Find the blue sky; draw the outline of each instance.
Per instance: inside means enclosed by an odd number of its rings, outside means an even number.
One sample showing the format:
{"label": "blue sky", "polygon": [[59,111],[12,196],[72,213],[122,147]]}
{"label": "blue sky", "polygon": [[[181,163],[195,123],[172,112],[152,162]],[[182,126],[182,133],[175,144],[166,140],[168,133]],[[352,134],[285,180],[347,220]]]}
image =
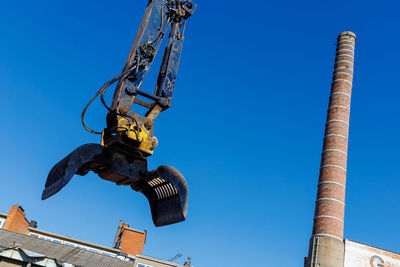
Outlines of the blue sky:
{"label": "blue sky", "polygon": [[[0,144],[2,152],[0,156],[0,212],[7,213],[11,204],[20,204],[26,209],[28,219],[38,220],[38,228],[111,247],[120,218],[136,229],[147,229],[148,237],[144,253],[167,260],[178,253],[193,257],[193,266],[302,266],[311,232],[322,140],[334,60],[336,36],[342,31],[349,30],[357,33],[354,83],[351,114],[345,228],[345,238],[400,252],[398,224],[400,218],[398,204],[400,200],[399,141],[399,64],[399,3],[395,1],[225,1],[201,1],[195,14],[187,25],[184,49],[171,108],[157,117],[155,133],[160,141],[154,156],[149,159],[150,169],[164,164],[174,166],[184,174],[190,187],[188,221],[159,229],[153,226],[147,201],[141,194],[100,179],[93,174],[75,178],[60,193],[43,202],[40,198],[48,172],[54,164],[77,147],[87,142],[99,142],[99,137],[84,131],[80,121],[81,110],[99,87],[122,69],[147,2],[143,1],[23,1],[0,2],[0,98],[2,102]],[[97,101],[88,114],[88,123],[96,129],[104,128],[106,112]],[[150,74],[144,88],[152,89],[155,73]]]}

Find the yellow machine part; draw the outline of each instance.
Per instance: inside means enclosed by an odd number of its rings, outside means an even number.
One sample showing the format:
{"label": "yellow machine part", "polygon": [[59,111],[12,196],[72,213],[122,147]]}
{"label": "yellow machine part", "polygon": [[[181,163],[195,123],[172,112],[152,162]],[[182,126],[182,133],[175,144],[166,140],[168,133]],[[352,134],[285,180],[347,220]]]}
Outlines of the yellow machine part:
{"label": "yellow machine part", "polygon": [[[157,144],[156,140],[158,140],[154,137],[150,137],[147,133],[146,130],[139,126],[137,128],[135,124],[130,124],[128,120],[124,117],[120,117],[118,121],[118,128],[117,132],[123,132],[126,136],[127,137],[131,139],[139,142],[140,144],[138,148],[143,151],[150,154],[153,154],[153,150],[154,148]],[[138,130],[134,129],[136,128],[140,129]]]}

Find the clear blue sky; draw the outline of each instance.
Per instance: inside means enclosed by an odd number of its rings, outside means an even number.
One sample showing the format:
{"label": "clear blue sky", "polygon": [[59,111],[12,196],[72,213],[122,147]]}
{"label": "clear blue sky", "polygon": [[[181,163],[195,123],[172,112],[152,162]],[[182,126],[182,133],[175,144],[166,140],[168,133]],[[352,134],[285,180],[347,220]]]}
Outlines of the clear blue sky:
{"label": "clear blue sky", "polygon": [[[398,1],[200,1],[197,11],[187,26],[185,44],[171,109],[160,115],[156,122],[156,132],[160,145],[149,161],[151,169],[161,165],[172,165],[182,172],[188,181],[190,193],[188,218],[186,222],[160,228],[153,227],[147,201],[143,195],[100,179],[92,174],[83,177],[77,176],[60,193],[43,202],[40,198],[48,172],[54,164],[77,147],[87,142],[99,142],[99,137],[84,131],[80,121],[81,110],[100,85],[122,69],[146,5],[147,0],[103,1],[3,1],[0,5],[0,88],[1,109],[0,156],[0,212],[7,213],[11,204],[21,204],[26,210],[28,218],[38,220],[38,228],[105,245],[111,246],[120,219],[139,229],[147,229],[148,235],[145,254],[167,259],[179,253],[192,257],[194,266],[302,266],[311,233],[321,148],[333,67],[336,37],[341,31],[350,30],[357,34],[355,71],[350,130],[345,237],[394,251],[400,251],[399,208],[400,194],[399,145],[399,76],[400,48]],[[105,111],[97,101],[88,114],[88,122],[98,130],[105,126]],[[151,80],[144,88],[154,88]]]}

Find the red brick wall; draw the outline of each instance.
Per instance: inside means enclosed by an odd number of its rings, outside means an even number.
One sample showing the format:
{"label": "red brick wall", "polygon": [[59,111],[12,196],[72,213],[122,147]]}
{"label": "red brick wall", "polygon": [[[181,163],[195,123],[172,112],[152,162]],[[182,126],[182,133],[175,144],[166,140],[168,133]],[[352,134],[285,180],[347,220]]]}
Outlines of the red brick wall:
{"label": "red brick wall", "polygon": [[29,225],[29,222],[26,220],[24,210],[19,206],[15,206],[15,205],[11,207],[11,208],[4,224],[3,229],[21,233],[23,234],[27,234]]}
{"label": "red brick wall", "polygon": [[141,254],[143,251],[144,246],[146,238],[146,232],[138,231],[133,229],[127,228],[130,226],[125,224],[124,223],[121,236],[120,247],[122,252],[127,254],[134,255]]}

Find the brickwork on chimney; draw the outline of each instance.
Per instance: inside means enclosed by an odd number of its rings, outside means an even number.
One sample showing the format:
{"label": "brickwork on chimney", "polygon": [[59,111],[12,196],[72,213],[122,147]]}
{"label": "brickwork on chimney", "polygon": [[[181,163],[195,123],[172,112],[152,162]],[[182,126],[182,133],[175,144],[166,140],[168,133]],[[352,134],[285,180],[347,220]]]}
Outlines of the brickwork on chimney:
{"label": "brickwork on chimney", "polygon": [[126,254],[134,255],[141,254],[143,251],[146,239],[146,233],[145,231],[141,231],[130,228],[128,224],[123,224],[121,234],[120,240],[119,247],[123,253],[128,253]]}
{"label": "brickwork on chimney", "polygon": [[24,211],[22,207],[13,205],[10,210],[8,214],[5,222],[3,226],[3,229],[20,233],[25,234],[27,234],[29,226],[29,222],[26,220]]}
{"label": "brickwork on chimney", "polygon": [[351,96],[353,76],[355,34],[351,32],[343,32],[338,36],[335,62],[332,85],[326,124],[321,162],[316,204],[313,229],[313,237],[320,236],[325,236],[343,240],[345,200],[346,173],[347,169],[347,154]]}

